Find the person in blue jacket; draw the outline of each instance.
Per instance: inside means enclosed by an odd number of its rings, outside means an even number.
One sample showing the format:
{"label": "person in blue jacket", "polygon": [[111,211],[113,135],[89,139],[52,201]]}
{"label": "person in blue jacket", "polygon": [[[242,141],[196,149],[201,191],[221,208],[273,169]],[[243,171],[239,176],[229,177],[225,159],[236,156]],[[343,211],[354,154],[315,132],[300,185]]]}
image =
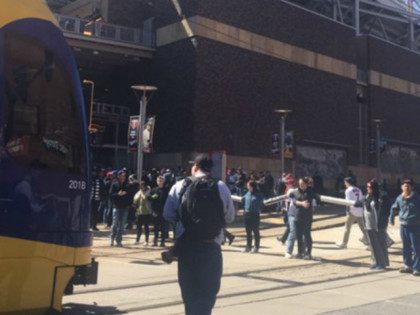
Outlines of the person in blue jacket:
{"label": "person in blue jacket", "polygon": [[403,181],[401,188],[402,190],[402,194],[398,196],[391,208],[390,220],[390,224],[394,226],[394,219],[397,212],[399,213],[400,227],[400,232],[403,245],[403,253],[404,267],[400,269],[400,273],[411,273],[415,276],[420,276],[420,196],[414,190],[414,185],[412,180],[408,179]]}
{"label": "person in blue jacket", "polygon": [[[258,253],[260,245],[260,233],[259,229],[260,223],[260,213],[264,205],[263,200],[264,202],[263,196],[258,190],[258,186],[257,181],[251,180],[247,182],[247,187],[248,191],[242,198],[242,203],[244,207],[245,226],[247,238],[247,244],[244,252]],[[252,232],[254,235],[254,248],[252,248]]]}

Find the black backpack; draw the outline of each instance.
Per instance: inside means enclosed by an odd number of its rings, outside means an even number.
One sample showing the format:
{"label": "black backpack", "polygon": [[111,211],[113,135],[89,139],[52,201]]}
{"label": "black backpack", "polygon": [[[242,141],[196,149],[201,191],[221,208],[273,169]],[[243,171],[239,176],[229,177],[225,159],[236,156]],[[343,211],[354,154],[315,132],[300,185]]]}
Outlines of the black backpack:
{"label": "black backpack", "polygon": [[185,234],[188,239],[195,240],[212,240],[220,234],[221,229],[225,227],[224,209],[222,200],[221,200],[218,187],[218,181],[209,176],[199,177],[185,178],[183,191],[181,191],[181,221],[185,229]]}

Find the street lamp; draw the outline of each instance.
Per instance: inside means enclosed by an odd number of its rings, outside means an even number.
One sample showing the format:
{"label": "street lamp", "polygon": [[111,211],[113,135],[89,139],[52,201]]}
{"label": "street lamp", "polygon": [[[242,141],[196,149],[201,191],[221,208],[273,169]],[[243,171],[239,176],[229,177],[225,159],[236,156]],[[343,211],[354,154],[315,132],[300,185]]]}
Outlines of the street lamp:
{"label": "street lamp", "polygon": [[372,120],[376,127],[376,148],[377,168],[377,177],[378,181],[381,181],[382,177],[381,169],[381,165],[380,146],[381,137],[380,132],[380,125],[385,121],[381,119],[374,119]]}
{"label": "street lamp", "polygon": [[[137,144],[137,178],[140,183],[142,178],[143,158],[143,148],[144,146],[142,136],[145,123],[146,110],[148,101],[147,96],[148,92],[152,93],[158,89],[154,86],[142,85],[135,85],[130,87],[134,92],[139,102],[139,113],[140,123],[138,128],[137,139],[138,139]],[[141,94],[141,98],[139,98],[137,93]]]}
{"label": "street lamp", "polygon": [[89,123],[88,126],[89,133],[90,132],[92,131],[93,108],[94,94],[95,84],[93,81],[89,80],[83,80],[83,83],[91,85],[90,102]]}
{"label": "street lamp", "polygon": [[284,171],[284,161],[285,133],[285,124],[287,115],[292,112],[291,110],[287,109],[278,109],[273,111],[281,115],[281,121],[280,119],[281,127],[281,149],[280,147],[281,153],[281,176],[283,175]]}

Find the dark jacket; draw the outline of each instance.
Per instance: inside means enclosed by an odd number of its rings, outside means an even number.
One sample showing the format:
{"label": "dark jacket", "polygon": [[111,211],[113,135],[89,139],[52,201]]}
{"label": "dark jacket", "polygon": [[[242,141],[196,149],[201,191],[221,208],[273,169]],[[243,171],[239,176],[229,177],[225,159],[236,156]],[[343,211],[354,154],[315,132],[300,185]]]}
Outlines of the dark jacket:
{"label": "dark jacket", "polygon": [[[112,183],[110,190],[110,196],[113,203],[114,207],[119,208],[125,208],[131,205],[133,201],[133,197],[130,193],[128,188],[128,184],[129,183],[125,182],[122,184],[117,180]],[[118,193],[121,190],[126,192],[127,193],[123,196],[119,196]]]}
{"label": "dark jacket", "polygon": [[152,208],[153,213],[160,218],[163,214],[163,209],[167,198],[169,193],[169,191],[168,187],[158,188],[160,187],[154,187],[149,193],[147,197],[151,202]]}
{"label": "dark jacket", "polygon": [[383,191],[382,191],[380,195],[379,202],[378,224],[378,229],[381,230],[387,229],[391,206],[391,201],[387,193]]}
{"label": "dark jacket", "polygon": [[[313,189],[308,189],[304,191],[300,190],[302,189],[297,189],[298,190],[292,194],[294,195],[289,197],[291,197],[296,206],[295,213],[295,220],[298,221],[311,221],[313,218],[313,201],[317,199],[315,195],[312,190]],[[308,201],[310,205],[310,207],[309,208],[305,208],[301,206],[297,206],[295,202],[297,201]]]}
{"label": "dark jacket", "polygon": [[397,212],[399,212],[400,225],[420,225],[420,197],[417,193],[413,193],[411,197],[407,198],[403,198],[402,195],[398,196],[391,208],[390,220],[392,223]]}

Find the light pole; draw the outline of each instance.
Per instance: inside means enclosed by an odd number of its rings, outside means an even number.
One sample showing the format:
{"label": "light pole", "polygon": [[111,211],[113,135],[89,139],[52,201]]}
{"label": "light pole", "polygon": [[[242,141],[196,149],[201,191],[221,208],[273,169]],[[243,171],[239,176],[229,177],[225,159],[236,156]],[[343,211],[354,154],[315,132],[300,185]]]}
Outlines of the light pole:
{"label": "light pole", "polygon": [[83,83],[91,85],[90,102],[89,123],[88,126],[89,133],[90,132],[92,131],[91,124],[92,126],[93,113],[93,109],[94,93],[95,85],[94,81],[88,80],[83,80]]}
{"label": "light pole", "polygon": [[280,124],[281,122],[280,132],[281,130],[281,145],[280,149],[281,153],[281,175],[279,176],[282,176],[284,172],[284,161],[285,133],[285,124],[287,115],[292,112],[291,110],[287,109],[278,109],[273,111],[281,115]]}
{"label": "light pole", "polygon": [[[137,178],[140,183],[142,178],[143,158],[143,148],[144,146],[142,136],[145,123],[146,110],[148,101],[147,96],[147,92],[153,93],[158,88],[154,86],[142,85],[135,85],[131,86],[136,96],[139,101],[139,114],[140,118],[137,136]],[[141,98],[139,98],[137,93],[141,94]]]}
{"label": "light pole", "polygon": [[380,145],[381,138],[380,133],[380,128],[381,122],[382,124],[384,120],[378,119],[374,119],[373,122],[376,126],[376,148],[377,168],[377,176],[379,183],[382,179],[381,166]]}

